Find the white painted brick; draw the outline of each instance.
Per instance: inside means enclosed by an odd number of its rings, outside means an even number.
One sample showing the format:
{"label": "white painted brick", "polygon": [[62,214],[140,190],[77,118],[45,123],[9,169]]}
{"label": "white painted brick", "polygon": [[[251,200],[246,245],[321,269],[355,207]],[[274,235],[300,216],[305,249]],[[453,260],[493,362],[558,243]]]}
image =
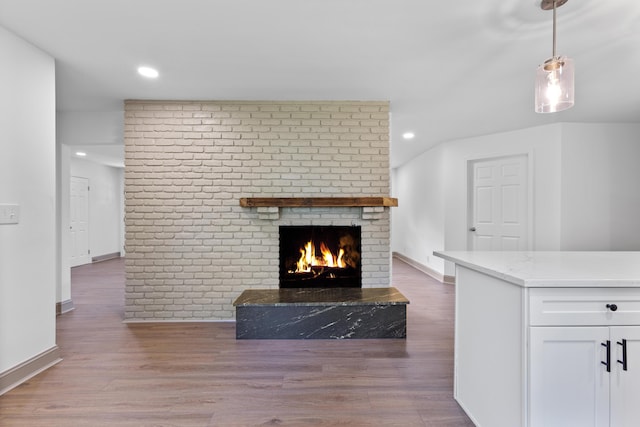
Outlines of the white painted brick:
{"label": "white painted brick", "polygon": [[350,225],[356,222],[362,226],[363,242],[363,287],[388,286],[390,268],[388,210],[351,208],[319,209],[239,208],[239,197],[321,195],[387,196],[389,192],[388,102],[217,102],[132,101],[125,105],[126,207],[126,319],[227,319],[233,317],[232,302],[243,289],[254,287],[278,288],[278,224]]}

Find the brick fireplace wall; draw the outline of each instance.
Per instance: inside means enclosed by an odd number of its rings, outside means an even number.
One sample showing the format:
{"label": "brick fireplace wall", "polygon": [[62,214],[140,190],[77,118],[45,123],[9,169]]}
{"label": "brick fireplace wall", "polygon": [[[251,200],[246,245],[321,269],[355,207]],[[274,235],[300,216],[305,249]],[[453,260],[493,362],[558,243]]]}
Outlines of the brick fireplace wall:
{"label": "brick fireplace wall", "polygon": [[362,263],[363,287],[390,286],[390,231],[389,208],[246,208],[239,205],[240,197],[345,197],[390,196],[389,150],[389,106],[387,102],[301,102],[125,101],[125,182],[126,268],[125,321],[190,320],[221,320],[234,318],[233,300],[246,288],[278,288],[278,225],[360,225],[362,229]]}

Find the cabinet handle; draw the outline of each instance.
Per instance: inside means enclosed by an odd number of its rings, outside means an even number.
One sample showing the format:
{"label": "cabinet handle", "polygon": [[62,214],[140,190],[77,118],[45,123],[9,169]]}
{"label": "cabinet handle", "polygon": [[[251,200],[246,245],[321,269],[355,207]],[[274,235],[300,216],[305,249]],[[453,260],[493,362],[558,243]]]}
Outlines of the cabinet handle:
{"label": "cabinet handle", "polygon": [[625,371],[627,371],[627,341],[626,339],[622,339],[622,341],[617,341],[617,344],[622,346],[622,360],[617,360],[617,362],[622,364],[624,372]]}
{"label": "cabinet handle", "polygon": [[618,308],[616,304],[606,304],[606,308],[613,312],[617,311]]}
{"label": "cabinet handle", "polygon": [[606,362],[601,360],[601,364],[605,365],[606,367],[607,372],[611,372],[611,367],[610,363],[611,359],[611,351],[610,340],[607,340],[606,343],[601,343],[601,347],[602,346],[606,347]]}

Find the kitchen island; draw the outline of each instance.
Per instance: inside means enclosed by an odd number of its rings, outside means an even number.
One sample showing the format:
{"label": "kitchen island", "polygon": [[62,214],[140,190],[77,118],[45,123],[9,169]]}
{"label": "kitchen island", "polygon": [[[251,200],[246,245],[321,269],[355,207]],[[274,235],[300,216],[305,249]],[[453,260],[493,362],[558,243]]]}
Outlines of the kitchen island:
{"label": "kitchen island", "polygon": [[454,397],[478,427],[603,426],[617,427],[636,426],[640,417],[640,252],[464,252],[444,251],[433,254],[456,264],[455,367]]}

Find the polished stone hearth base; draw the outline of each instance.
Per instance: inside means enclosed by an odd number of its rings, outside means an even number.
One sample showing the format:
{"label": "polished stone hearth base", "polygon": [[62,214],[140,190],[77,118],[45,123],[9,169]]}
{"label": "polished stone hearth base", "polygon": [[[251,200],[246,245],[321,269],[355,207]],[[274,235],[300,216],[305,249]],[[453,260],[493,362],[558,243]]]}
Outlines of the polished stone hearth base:
{"label": "polished stone hearth base", "polygon": [[336,288],[245,290],[234,303],[236,307],[236,339],[344,339],[367,338],[406,338],[406,306],[409,302],[396,288]]}

